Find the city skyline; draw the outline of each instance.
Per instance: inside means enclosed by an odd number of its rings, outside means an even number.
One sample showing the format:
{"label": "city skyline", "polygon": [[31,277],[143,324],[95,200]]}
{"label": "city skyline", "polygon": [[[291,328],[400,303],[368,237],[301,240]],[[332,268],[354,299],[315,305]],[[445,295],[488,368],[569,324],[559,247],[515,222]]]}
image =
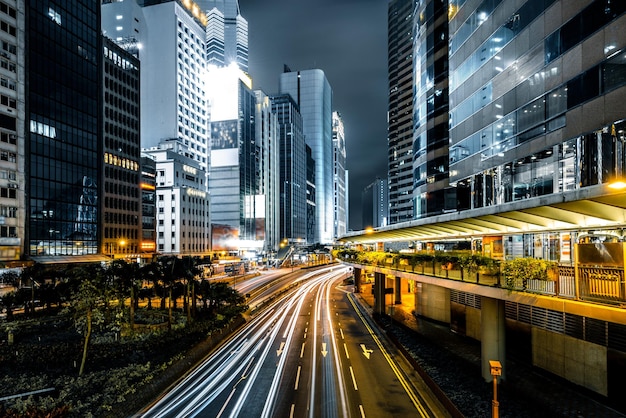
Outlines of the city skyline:
{"label": "city skyline", "polygon": [[361,191],[377,177],[387,177],[387,97],[388,91],[387,68],[387,2],[378,0],[318,2],[314,4],[300,0],[273,0],[261,3],[247,0],[239,0],[241,15],[249,22],[249,69],[254,89],[261,89],[270,94],[278,93],[278,80],[285,64],[293,70],[320,69],[324,71],[333,89],[333,109],[341,113],[345,126],[347,165],[349,172],[350,206],[349,229],[361,229]]}

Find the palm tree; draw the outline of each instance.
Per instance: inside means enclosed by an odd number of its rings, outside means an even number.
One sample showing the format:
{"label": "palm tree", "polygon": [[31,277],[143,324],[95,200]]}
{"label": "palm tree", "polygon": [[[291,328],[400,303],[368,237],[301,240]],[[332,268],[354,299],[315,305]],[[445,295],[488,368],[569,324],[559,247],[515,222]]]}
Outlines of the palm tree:
{"label": "palm tree", "polygon": [[[140,292],[142,292],[147,299],[148,299],[147,306],[148,309],[152,309],[152,297],[155,293],[156,288],[160,279],[160,272],[158,263],[152,262],[140,267],[138,272],[140,279],[143,283]],[[152,285],[150,288],[146,288],[145,285],[147,283],[151,283]]]}

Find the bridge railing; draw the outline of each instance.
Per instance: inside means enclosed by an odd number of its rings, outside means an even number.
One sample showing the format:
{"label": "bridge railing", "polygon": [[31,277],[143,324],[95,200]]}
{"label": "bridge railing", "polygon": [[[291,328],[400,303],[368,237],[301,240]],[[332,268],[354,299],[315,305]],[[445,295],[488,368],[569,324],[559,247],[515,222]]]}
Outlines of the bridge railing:
{"label": "bridge railing", "polygon": [[[558,265],[552,278],[546,280],[534,279],[512,278],[506,279],[501,270],[479,268],[469,271],[460,268],[457,264],[432,260],[411,265],[407,260],[395,260],[391,257],[373,262],[368,265],[383,267],[393,270],[429,276],[449,280],[455,280],[474,283],[487,286],[507,287],[511,290],[578,300],[583,300],[614,305],[624,305],[626,301],[626,282],[623,268],[586,266],[578,266],[578,280],[576,276],[576,267],[569,265]],[[363,260],[359,260],[358,264],[363,264]]]}

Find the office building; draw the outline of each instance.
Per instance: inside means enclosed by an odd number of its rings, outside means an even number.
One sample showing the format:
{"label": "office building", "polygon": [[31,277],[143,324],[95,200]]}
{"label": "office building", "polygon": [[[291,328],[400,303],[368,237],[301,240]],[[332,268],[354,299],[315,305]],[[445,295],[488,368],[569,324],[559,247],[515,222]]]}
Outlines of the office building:
{"label": "office building", "polygon": [[378,178],[363,189],[361,196],[362,214],[362,229],[383,227],[387,225],[389,213],[388,190],[387,180]]}
{"label": "office building", "polygon": [[346,163],[346,157],[345,134],[343,121],[339,112],[334,111],[332,115],[333,131],[333,219],[334,231],[333,235],[335,239],[342,236],[347,232],[348,218],[348,173]]}
{"label": "office building", "polygon": [[142,53],[143,42],[142,38],[146,33],[145,19],[143,15],[142,8],[139,4],[142,0],[102,0],[101,22],[103,35],[112,40],[122,48],[137,58],[142,58],[139,53]]}
{"label": "office building", "polygon": [[[256,107],[255,93],[251,89],[251,78],[234,64],[227,67],[210,67],[207,76],[207,84],[209,93],[211,141],[210,146],[210,170],[209,191],[211,198],[211,210],[212,222],[216,225],[220,225],[219,229],[214,228],[213,249],[217,251],[235,251],[239,249],[260,251],[263,247],[265,214],[264,199],[260,197],[261,183],[260,162],[262,155],[261,143],[256,142],[257,129],[255,121]],[[216,243],[225,241],[221,236],[228,236],[228,247]]]}
{"label": "office building", "polygon": [[210,252],[210,222],[209,201],[205,183],[206,174],[201,166],[195,159],[188,157],[189,153],[184,149],[185,145],[175,139],[166,141],[144,152],[153,156],[156,167],[156,205],[157,241],[157,252],[161,254],[205,256]]}
{"label": "office building", "polygon": [[77,261],[98,254],[100,241],[99,226],[99,198],[102,194],[101,180],[102,158],[101,121],[102,49],[100,23],[100,2],[81,2],[80,7],[68,8],[67,1],[52,1],[45,4],[27,1],[25,31],[29,34],[26,45],[26,89],[25,96],[28,107],[26,115],[26,145],[27,205],[26,220],[27,238],[26,253],[33,257],[51,257],[70,256]]}
{"label": "office building", "polygon": [[151,260],[154,256],[156,252],[156,162],[153,156],[142,152],[141,157],[141,182],[140,186],[141,192],[141,231],[140,258],[147,260]]}
{"label": "office building", "polygon": [[248,71],[248,22],[241,16],[238,1],[236,0],[198,0],[197,3],[206,14],[207,19],[206,30],[206,55],[208,64],[218,66],[228,66],[233,63],[237,64],[239,68],[246,72]]}
{"label": "office building", "polygon": [[[588,2],[573,4],[569,2],[533,0],[521,3],[505,0],[487,3],[485,7],[471,7],[468,3],[452,2],[450,6],[450,161],[450,182],[457,187],[457,210],[492,208],[502,211],[513,208],[545,206],[551,202],[572,202],[601,196],[607,193],[606,185],[623,177],[625,171],[624,146],[624,121],[626,114],[622,105],[626,97],[626,63],[623,52],[626,45],[624,15],[626,4],[622,2]],[[504,237],[503,251],[510,256],[530,256],[568,261],[570,249],[578,234],[557,227],[563,220],[574,221],[582,228],[591,222],[578,220],[573,214],[564,213],[554,219],[554,229],[543,233]],[[595,213],[586,211],[584,200],[576,210],[592,218]]]}
{"label": "office building", "polygon": [[206,61],[205,56],[205,32],[206,16],[200,10],[198,5],[191,1],[157,0],[145,0],[142,9],[145,20],[146,32],[140,36],[142,47],[140,53],[141,69],[141,143],[143,148],[150,148],[158,145],[161,141],[176,138],[183,144],[186,155],[198,162],[206,173],[208,166],[208,113],[205,82]]}
{"label": "office building", "polygon": [[448,112],[448,1],[429,0],[415,3],[413,37],[413,78],[414,82],[413,101],[413,190],[415,218],[420,218],[436,215],[455,210],[456,206],[455,188],[449,187]]}
{"label": "office building", "polygon": [[306,239],[307,235],[306,229],[307,221],[307,183],[306,146],[303,132],[302,119],[298,106],[289,94],[272,96],[272,111],[277,117],[280,158],[279,168],[280,172],[279,182],[280,186],[280,233],[281,241],[285,239],[289,242],[295,242]]}
{"label": "office building", "polygon": [[26,139],[24,130],[25,120],[24,85],[25,70],[24,37],[24,27],[23,14],[18,18],[18,5],[16,1],[4,1],[0,10],[0,16],[3,26],[0,47],[0,191],[0,254],[0,260],[8,267],[13,262],[17,263],[21,257],[26,236],[26,211],[25,192],[26,188],[25,167],[25,159]]}
{"label": "office building", "polygon": [[100,223],[102,242],[102,253],[111,257],[121,257],[134,260],[139,257],[141,237],[141,191],[139,187],[141,172],[140,164],[139,101],[140,72],[138,59],[109,39],[103,37],[103,121],[102,188],[100,202],[102,215]]}
{"label": "office building", "polygon": [[318,233],[317,220],[317,206],[316,175],[316,162],[313,156],[313,152],[311,148],[308,144],[305,144],[306,162],[306,244],[314,244],[319,242],[316,239]]}
{"label": "office building", "polygon": [[255,93],[255,140],[259,145],[260,151],[258,163],[258,172],[261,178],[259,189],[259,199],[263,199],[264,205],[264,218],[260,217],[263,214],[259,211],[257,225],[263,223],[265,231],[263,253],[268,254],[278,250],[281,241],[280,228],[280,174],[279,170],[280,164],[280,142],[278,132],[279,127],[277,115],[273,111],[272,98],[258,89]]}
{"label": "office building", "polygon": [[388,176],[389,182],[390,224],[411,220],[414,216],[413,201],[413,63],[412,55],[413,51],[413,7],[415,2],[411,0],[390,0],[388,8],[388,67],[389,89],[388,112]]}
{"label": "office building", "polygon": [[333,225],[333,153],[332,130],[332,91],[329,83],[323,71],[318,69],[299,71],[291,71],[286,68],[284,73],[280,75],[279,89],[281,94],[290,94],[299,107],[303,120],[303,130],[306,142],[312,150],[312,157],[315,161],[315,215],[316,233],[311,243],[332,243],[334,230]]}

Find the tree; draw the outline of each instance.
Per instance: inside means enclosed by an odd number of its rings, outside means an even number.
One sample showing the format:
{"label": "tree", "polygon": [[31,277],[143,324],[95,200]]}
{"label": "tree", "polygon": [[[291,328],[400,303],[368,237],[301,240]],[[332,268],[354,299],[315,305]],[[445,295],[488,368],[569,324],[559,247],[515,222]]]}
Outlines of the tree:
{"label": "tree", "polygon": [[82,376],[85,367],[89,345],[94,325],[101,325],[104,321],[104,309],[106,309],[107,289],[105,276],[102,268],[96,264],[83,267],[77,267],[71,270],[72,278],[78,282],[77,288],[72,294],[69,308],[74,314],[75,327],[83,336],[83,349],[81,362],[78,376]]}
{"label": "tree", "polygon": [[13,318],[13,309],[15,308],[17,301],[17,295],[16,291],[12,291],[4,294],[0,299],[0,305],[6,309],[6,320],[10,322]]}
{"label": "tree", "polygon": [[135,309],[137,305],[137,296],[140,284],[140,275],[138,263],[129,263],[121,259],[116,259],[107,267],[107,274],[111,277],[117,298],[121,309],[125,309],[125,300],[129,297],[129,321],[132,330],[134,323]]}
{"label": "tree", "polygon": [[225,282],[218,282],[206,280],[202,280],[200,284],[199,295],[209,316],[213,316],[220,312],[224,309],[228,307],[243,306],[245,299],[241,294],[231,287]]}

